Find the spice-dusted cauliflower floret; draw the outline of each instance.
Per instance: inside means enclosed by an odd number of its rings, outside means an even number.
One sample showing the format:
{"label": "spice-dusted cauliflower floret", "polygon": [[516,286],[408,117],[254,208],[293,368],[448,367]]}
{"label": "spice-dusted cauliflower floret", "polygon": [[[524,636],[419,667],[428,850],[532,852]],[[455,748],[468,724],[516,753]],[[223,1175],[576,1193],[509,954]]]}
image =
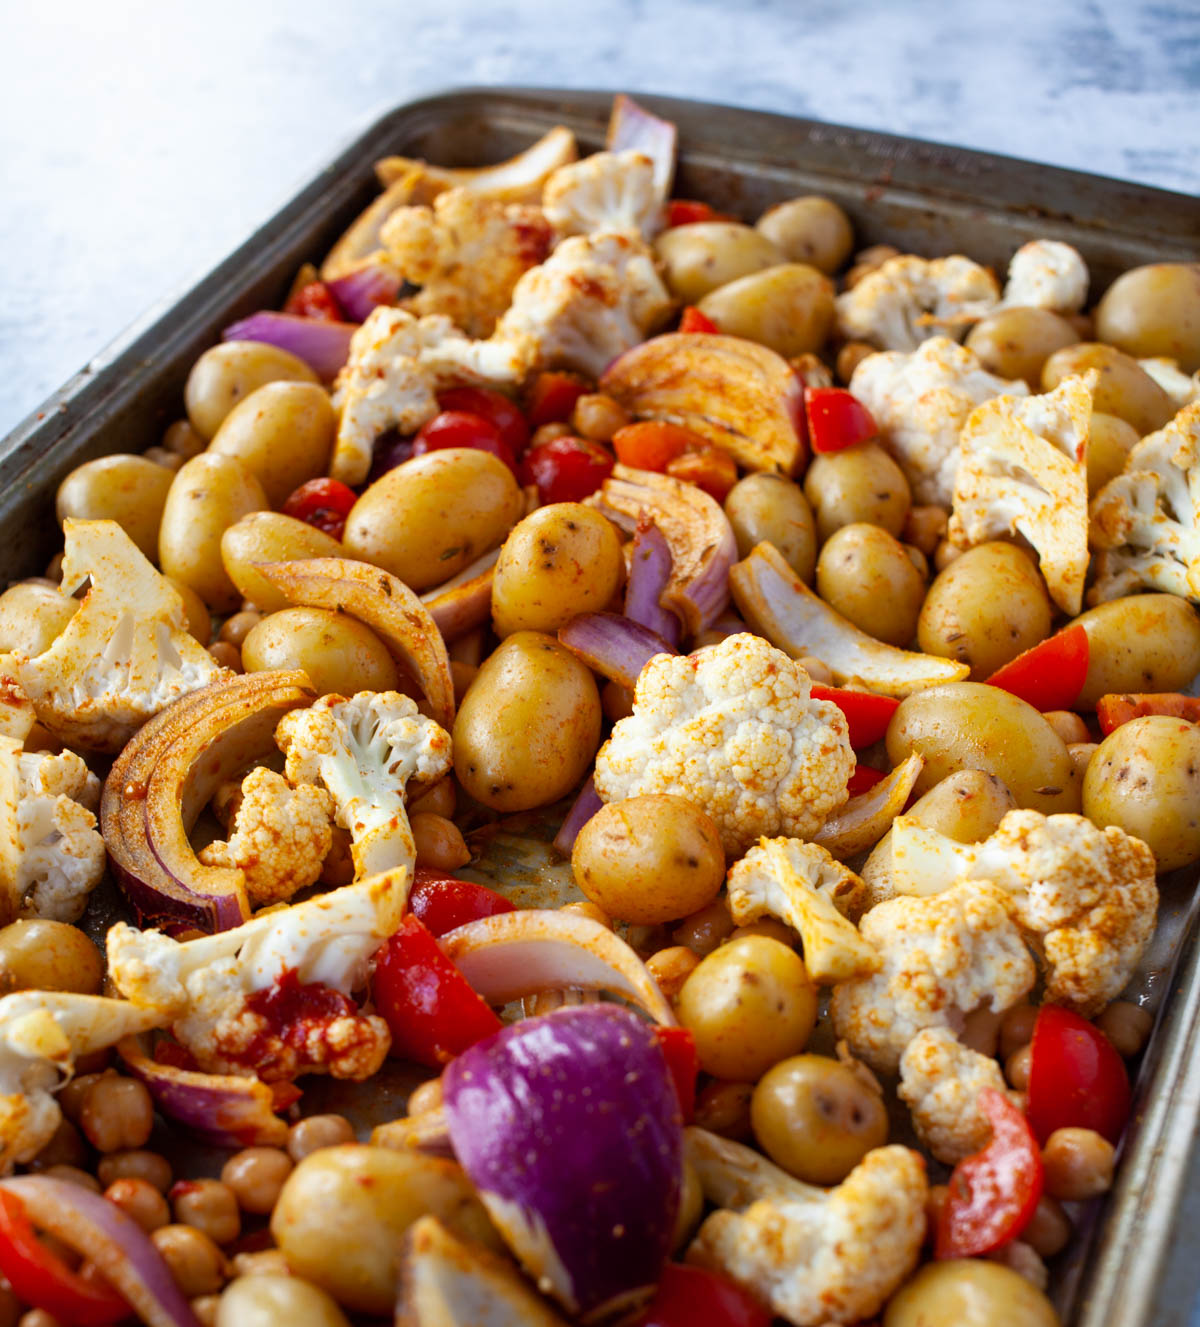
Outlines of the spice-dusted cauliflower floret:
{"label": "spice-dusted cauliflower floret", "polygon": [[874,1315],[915,1267],[926,1228],[925,1207],[928,1190],[923,1159],[907,1147],[887,1146],[871,1150],[841,1184],[827,1191],[801,1182],[749,1148],[697,1128],[685,1129],[685,1156],[695,1168],[706,1198],[719,1207],[705,1220],[687,1253],[688,1261],[712,1268],[734,1281],[794,1327],[854,1323]]}
{"label": "spice-dusted cauliflower floret", "polygon": [[1200,601],[1200,404],[1199,400],[1185,407],[1162,429],[1143,438],[1129,454],[1122,474],[1109,481],[1093,499],[1090,516],[1090,540],[1096,550],[1096,581],[1089,593],[1089,602],[1101,602],[1148,587]]}
{"label": "spice-dusted cauliflower floret", "polygon": [[558,236],[589,234],[599,231],[625,231],[649,240],[661,229],[663,220],[661,202],[654,176],[654,162],[636,149],[617,152],[597,152],[580,161],[560,167],[548,179],[543,195],[543,210]]}
{"label": "spice-dusted cauliflower floret", "polygon": [[996,307],[1000,293],[992,273],[960,254],[930,260],[913,255],[902,255],[889,259],[836,298],[837,326],[844,339],[862,341],[890,351],[911,351],[930,338],[940,336],[960,340],[973,324]]}
{"label": "spice-dusted cauliflower floret", "polygon": [[1000,394],[1025,395],[1028,389],[1024,383],[1008,381],[986,372],[971,351],[944,337],[933,337],[911,354],[894,351],[866,357],[854,371],[849,389],[869,408],[880,430],[881,441],[899,463],[910,483],[915,503],[951,507],[960,455],[958,434],[972,411],[981,403]]}
{"label": "spice-dusted cauliflower floret", "polygon": [[986,879],[1005,891],[1013,918],[1045,960],[1046,999],[1068,1005],[1089,1017],[1115,998],[1129,981],[1154,931],[1158,897],[1153,850],[1114,825],[1101,830],[1084,816],[1069,814],[1044,815],[1031,809],[1007,812],[998,829],[980,844],[960,844],[903,816],[893,826],[893,877],[896,889],[910,895],[932,895],[964,880]]}
{"label": "spice-dusted cauliflower floret", "polygon": [[1014,1100],[1016,1095],[1008,1091],[998,1062],[963,1045],[948,1027],[934,1027],[918,1032],[901,1056],[898,1095],[909,1107],[918,1138],[936,1159],[950,1166],[985,1147],[991,1136],[991,1125],[976,1103],[980,1092],[989,1086]]}
{"label": "spice-dusted cauliflower floret", "polygon": [[944,1027],[960,1033],[967,1014],[984,1005],[1002,1013],[1023,997],[1035,983],[1035,967],[1019,928],[1009,915],[1007,892],[987,881],[972,881],[927,898],[899,897],[874,907],[860,922],[860,934],[876,948],[882,963],[879,972],[835,986],[831,1006],[837,1036],[846,1040],[852,1053],[878,1072],[894,1073],[908,1044],[923,1028]]}
{"label": "spice-dusted cauliflower floret", "polygon": [[242,781],[239,798],[227,841],[216,840],[196,854],[204,865],[242,869],[249,901],[256,907],[283,901],[317,882],[332,841],[333,799],[327,791],[307,783],[293,789],[282,776],[264,767],[255,767]]}
{"label": "spice-dusted cauliflower floret", "polygon": [[696,802],[715,818],[727,856],[736,858],[760,836],[782,833],[790,837],[809,837],[818,830],[828,814],[846,801],[846,782],[855,765],[845,717],[834,704],[812,699],[810,677],[800,665],[759,637],[743,632],[691,656],[656,655],[642,671],[636,684],[632,715],[619,721],[596,757],[595,788],[605,802],[648,793],[675,794]]}
{"label": "spice-dusted cauliflower floret", "polygon": [[413,870],[416,850],[404,803],[406,784],[415,777],[422,785],[432,784],[451,767],[451,738],[436,722],[422,715],[413,699],[396,692],[360,692],[350,699],[334,694],[324,696],[309,708],[291,711],[279,722],[275,740],[286,756],[285,775],[293,786],[312,783],[332,793],[337,823],[351,834],[356,880],[398,867]]}
{"label": "spice-dusted cauliflower floret", "polygon": [[422,289],[401,303],[416,315],[444,314],[471,337],[488,337],[510,302],[516,282],[526,271],[546,260],[553,238],[550,224],[537,207],[505,202],[461,188],[452,188],[438,195],[430,206],[401,207],[392,213],[381,230],[382,244],[405,278]]}
{"label": "spice-dusted cauliflower floret", "polygon": [[743,926],[769,915],[788,924],[801,935],[804,961],[810,976],[817,982],[836,982],[875,971],[879,965],[878,956],[838,907],[848,908],[865,888],[861,880],[820,845],[787,838],[763,839],[732,867],[728,877],[728,906],[734,921]]}
{"label": "spice-dusted cauliflower floret", "polygon": [[1093,392],[1098,375],[1092,370],[1085,376],[1070,376],[1048,394],[1024,398],[1002,396],[983,403],[972,412],[960,432],[961,457],[957,472],[949,531],[950,541],[961,548],[1020,533],[1034,546],[1051,599],[1070,616],[1080,612],[1089,560],[1087,458]]}
{"label": "spice-dusted cauliflower floret", "polygon": [[1070,245],[1059,241],[1041,239],[1026,243],[1018,249],[1011,260],[1001,303],[1003,307],[1027,307],[1042,308],[1061,313],[1075,313],[1082,309],[1086,301],[1090,278],[1086,264],[1079,252]]}

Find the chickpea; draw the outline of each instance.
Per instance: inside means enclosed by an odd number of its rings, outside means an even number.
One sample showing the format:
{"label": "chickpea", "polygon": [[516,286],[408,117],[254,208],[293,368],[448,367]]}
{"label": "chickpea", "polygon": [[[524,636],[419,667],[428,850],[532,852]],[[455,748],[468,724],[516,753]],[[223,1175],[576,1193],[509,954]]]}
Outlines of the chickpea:
{"label": "chickpea", "polygon": [[75,1077],[62,1087],[57,1096],[58,1105],[65,1118],[77,1126],[80,1122],[84,1097],[91,1086],[103,1076],[103,1072],[83,1073],[77,1072]]}
{"label": "chickpea", "polygon": [[228,643],[239,650],[246,636],[262,619],[262,614],[255,610],[242,610],[227,618],[217,635],[219,641]]}
{"label": "chickpea", "polygon": [[686,979],[700,962],[699,957],[686,946],[676,945],[661,950],[646,961],[646,966],[665,998],[672,1001],[676,999]]}
{"label": "chickpea", "polygon": [[448,818],[453,817],[456,807],[456,795],[454,782],[452,776],[446,776],[410,802],[408,808],[410,816],[425,812]]}
{"label": "chickpea", "polygon": [[1035,1023],[1039,1010],[1026,1002],[1013,1006],[1002,1015],[1000,1030],[1000,1055],[1006,1061],[1018,1050],[1031,1042]]}
{"label": "chickpea", "polygon": [[96,1193],[101,1193],[101,1186],[98,1180],[88,1172],[76,1166],[60,1163],[47,1167],[43,1173],[48,1177],[52,1178],[84,1188]]}
{"label": "chickpea", "polygon": [[794,949],[796,944],[796,935],[791,928],[773,918],[767,917],[761,920],[737,927],[731,934],[726,944],[748,936],[764,936],[778,941]]}
{"label": "chickpea", "polygon": [[835,363],[835,370],[838,380],[845,385],[849,384],[856,368],[868,356],[877,352],[876,348],[868,343],[859,341],[851,341],[844,344],[838,352]]}
{"label": "chickpea", "polygon": [[347,1119],[335,1113],[311,1116],[297,1122],[289,1131],[287,1150],[293,1161],[298,1163],[312,1153],[321,1149],[355,1141],[355,1132]]}
{"label": "chickpea", "polygon": [[1113,1002],[1094,1020],[1096,1025],[1105,1035],[1121,1055],[1127,1058],[1135,1056],[1144,1048],[1153,1026],[1153,1015],[1146,1009],[1132,1003],[1118,1000]]}
{"label": "chickpea", "polygon": [[1045,1191],[1059,1201],[1080,1201],[1101,1195],[1112,1186],[1115,1148],[1097,1132],[1087,1129],[1069,1127],[1055,1130],[1046,1141],[1042,1151]]}
{"label": "chickpea", "polygon": [[1066,710],[1043,712],[1043,716],[1066,744],[1085,743],[1091,741],[1086,722],[1079,715]]}
{"label": "chickpea", "polygon": [[855,254],[853,264],[843,277],[845,290],[851,290],[864,278],[880,268],[886,262],[895,257],[900,256],[900,251],[893,246],[886,244],[877,244],[869,247]]}
{"label": "chickpea", "polygon": [[209,654],[222,666],[239,673],[244,671],[240,649],[235,645],[225,640],[219,640],[208,647]]}
{"label": "chickpea", "polygon": [[471,854],[459,829],[450,819],[430,812],[419,812],[409,818],[416,849],[416,860],[418,867],[425,867],[448,872],[455,870],[470,861]]}
{"label": "chickpea", "polygon": [[933,556],[934,569],[938,572],[942,571],[961,556],[964,551],[943,537],[936,545]]}
{"label": "chickpea", "polygon": [[1089,741],[1069,743],[1067,749],[1071,762],[1073,777],[1081,783],[1086,776],[1087,770],[1094,754],[1099,748],[1099,744]]}
{"label": "chickpea", "polygon": [[406,1107],[407,1114],[411,1117],[441,1108],[443,1097],[443,1091],[440,1078],[433,1078],[422,1083],[410,1094]]}
{"label": "chickpea", "polygon": [[750,1109],[754,1088],[753,1083],[717,1080],[706,1085],[697,1095],[694,1116],[696,1126],[734,1140],[747,1139],[752,1131]]}
{"label": "chickpea", "polygon": [[88,1149],[78,1130],[70,1120],[62,1118],[50,1140],[45,1144],[31,1164],[31,1169],[40,1170],[63,1164],[82,1167],[87,1162]]}
{"label": "chickpea", "polygon": [[226,1259],[217,1245],[204,1233],[191,1225],[170,1224],[151,1232],[150,1237],[183,1294],[189,1298],[218,1293],[222,1287],[228,1274]]}
{"label": "chickpea", "polygon": [[966,1016],[961,1041],[973,1050],[990,1058],[995,1056],[997,1050],[1002,1016],[988,1006],[982,1006]]}
{"label": "chickpea", "polygon": [[610,442],[617,431],[630,423],[630,414],[615,399],[602,393],[587,393],[577,399],[572,415],[571,424],[576,434],[584,438],[605,443]]}
{"label": "chickpea", "polygon": [[1027,1243],[1043,1258],[1052,1257],[1063,1249],[1069,1241],[1072,1230],[1072,1223],[1059,1202],[1043,1193],[1029,1223],[1021,1233],[1021,1239]]}
{"label": "chickpea", "polygon": [[202,1179],[198,1180],[182,1180],[173,1185],[169,1195],[177,1222],[199,1229],[219,1246],[230,1242],[240,1235],[241,1223],[237,1198],[232,1188],[221,1181]]}
{"label": "chickpea", "polygon": [[170,1223],[170,1212],[167,1202],[158,1189],[144,1179],[124,1178],[113,1181],[104,1191],[104,1197],[130,1215],[147,1234]]}
{"label": "chickpea", "polygon": [[608,681],[601,690],[601,702],[604,715],[612,724],[633,714],[633,694],[630,689],[614,681]]}
{"label": "chickpea", "polygon": [[532,450],[545,443],[560,437],[573,436],[572,428],[564,421],[551,421],[540,426],[534,431],[531,437],[528,450]]}
{"label": "chickpea", "polygon": [[928,558],[934,555],[948,528],[948,513],[944,508],[934,505],[918,505],[910,508],[906,516],[901,533],[904,542],[917,548]]}
{"label": "chickpea", "polygon": [[186,460],[198,455],[206,449],[207,445],[206,441],[191,425],[187,420],[179,420],[167,427],[162,439],[162,448],[179,456]]}
{"label": "chickpea", "polygon": [[185,458],[179,454],[171,452],[161,447],[150,447],[143,453],[143,457],[154,464],[171,471],[176,471],[183,465]]}
{"label": "chickpea", "polygon": [[677,944],[684,945],[703,958],[711,953],[735,930],[724,896],[719,896],[710,903],[683,919],[673,933],[673,938]]}
{"label": "chickpea", "polygon": [[234,1255],[231,1262],[232,1274],[234,1278],[249,1276],[274,1275],[287,1276],[289,1271],[285,1256],[280,1249],[274,1247]]}
{"label": "chickpea", "polygon": [[263,1146],[249,1148],[237,1153],[226,1162],[221,1172],[221,1180],[233,1193],[241,1210],[253,1214],[265,1214],[272,1211],[284,1182],[294,1166],[292,1159],[281,1149]]}
{"label": "chickpea", "polygon": [[[590,900],[584,899],[565,904],[558,910],[585,917],[604,926],[609,930],[613,930],[613,922],[611,916],[602,908]],[[633,943],[632,932],[630,941],[631,947],[636,947]]]}
{"label": "chickpea", "polygon": [[193,1313],[202,1327],[216,1327],[220,1301],[220,1297],[216,1295],[206,1295],[194,1298],[190,1302],[190,1306]]}
{"label": "chickpea", "polygon": [[1031,1044],[1027,1044],[1014,1051],[1006,1060],[1004,1068],[1005,1075],[1012,1087],[1018,1091],[1023,1092],[1028,1091],[1032,1053]]}
{"label": "chickpea", "polygon": [[86,1137],[98,1151],[107,1153],[130,1148],[141,1148],[149,1139],[153,1126],[153,1103],[147,1088],[139,1081],[109,1073],[102,1076],[90,1085],[82,1099],[79,1123]]}
{"label": "chickpea", "polygon": [[140,1149],[113,1152],[101,1158],[98,1165],[98,1175],[101,1183],[107,1187],[120,1179],[143,1179],[164,1194],[170,1188],[172,1181],[172,1171],[169,1162],[159,1154]]}

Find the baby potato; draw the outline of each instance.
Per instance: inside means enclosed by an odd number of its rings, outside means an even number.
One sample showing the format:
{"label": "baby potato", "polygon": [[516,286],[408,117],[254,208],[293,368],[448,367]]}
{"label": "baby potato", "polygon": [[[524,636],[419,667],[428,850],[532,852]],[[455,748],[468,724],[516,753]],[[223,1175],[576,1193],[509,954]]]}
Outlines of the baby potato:
{"label": "baby potato", "polygon": [[523,630],[507,637],[485,661],[463,697],[453,728],[454,768],[459,782],[470,795],[495,810],[511,813],[549,804],[574,789],[590,767],[600,742],[601,710],[599,695],[592,672],[551,636]]}
{"label": "baby potato", "polygon": [[61,482],[56,495],[56,515],[60,525],[67,519],[110,519],[116,521],[145,555],[153,561],[157,558],[159,530],[167,495],[174,478],[174,472],[139,455],[117,454],[97,458],[80,465]]}
{"label": "baby potato", "polygon": [[816,587],[821,598],[848,620],[880,641],[904,648],[912,641],[925,594],[925,580],[901,543],[880,526],[858,523],[842,527],[825,542],[816,566]]}
{"label": "baby potato", "polygon": [[208,608],[193,589],[181,581],[168,577],[167,579],[183,599],[187,621],[187,629],[191,635],[203,645],[208,646],[212,640],[213,630],[212,618]]}
{"label": "baby potato", "polygon": [[1089,367],[1098,370],[1101,377],[1093,394],[1093,409],[1122,418],[1144,436],[1164,426],[1176,412],[1167,394],[1134,359],[1112,346],[1094,342],[1084,342],[1055,351],[1045,362],[1042,373],[1042,390],[1051,391],[1067,376],[1084,373]]}
{"label": "baby potato", "polygon": [[773,544],[800,578],[808,584],[812,582],[816,558],[816,538],[813,512],[800,486],[782,475],[761,472],[747,475],[731,489],[725,500],[724,509],[734,533],[740,557],[745,558],[757,543],[765,541]]}
{"label": "baby potato", "polygon": [[738,222],[698,222],[665,230],[655,239],[654,248],[663,266],[666,283],[672,295],[688,304],[697,304],[709,292],[738,278],[784,262],[784,255],[772,241],[752,227]]}
{"label": "baby potato", "polygon": [[511,470],[502,460],[482,450],[453,448],[433,451],[412,459],[387,472],[362,494],[348,516],[343,541],[350,556],[374,563],[397,576],[418,593],[450,579],[479,556],[500,544],[523,512],[523,498]]}
{"label": "baby potato", "polygon": [[227,1286],[220,1298],[214,1327],[280,1327],[285,1323],[290,1327],[349,1327],[349,1322],[332,1297],[316,1286],[292,1274],[256,1274],[239,1276]]}
{"label": "baby potato", "polygon": [[221,554],[221,538],[225,531],[248,513],[262,510],[269,505],[258,481],[235,458],[206,452],[186,462],[174,476],[166,501],[159,533],[159,563],[164,574],[191,587],[214,612],[229,612],[240,606],[241,596],[224,567]]}
{"label": "baby potato", "polygon": [[275,612],[290,606],[290,601],[264,577],[255,564],[329,557],[346,557],[346,550],[340,542],[308,523],[276,512],[258,511],[245,516],[227,529],[221,537],[221,557],[226,572],[243,598],[253,603],[263,612]]}
{"label": "baby potato", "polygon": [[760,343],[788,358],[819,350],[828,338],[834,319],[833,285],[830,279],[814,268],[802,263],[787,263],[766,268],[731,281],[708,293],[699,303],[699,309],[717,325],[719,331]]}
{"label": "baby potato", "polygon": [[80,605],[80,601],[64,594],[54,586],[38,581],[17,582],[0,595],[0,652],[18,652],[29,659],[43,653],[62,632]]}
{"label": "baby potato", "polygon": [[1187,600],[1171,594],[1139,594],[1102,603],[1080,615],[1076,621],[1086,629],[1089,640],[1089,666],[1078,707],[1092,709],[1103,694],[1127,692],[1163,692],[1184,690],[1200,671],[1200,616]]}
{"label": "baby potato", "polygon": [[1147,843],[1154,852],[1159,871],[1171,870],[1200,860],[1200,726],[1167,716],[1144,716],[1119,726],[1102,741],[1088,763],[1083,782],[1083,813],[1100,827],[1115,825]]}
{"label": "baby potato", "polygon": [[714,900],[724,882],[725,860],[716,823],[704,810],[684,798],[667,795],[642,795],[607,804],[587,822],[577,837],[571,854],[575,880],[585,895],[610,916],[635,924],[654,925],[687,916]]}
{"label": "baby potato", "polygon": [[1089,498],[1093,497],[1107,482],[1122,472],[1129,453],[1139,440],[1138,432],[1124,420],[1100,411],[1092,412],[1086,461]]}
{"label": "baby potato", "polygon": [[814,456],[805,477],[804,493],[815,514],[819,542],[824,543],[839,527],[854,523],[868,523],[880,526],[898,538],[911,505],[911,491],[905,476],[891,456],[875,442],[864,442],[836,452]]}
{"label": "baby potato", "polygon": [[967,550],[948,564],[933,581],[920,612],[916,636],[922,652],[969,663],[973,680],[984,680],[1011,659],[1049,636],[1053,613],[1045,585],[1033,559],[1016,545],[992,541]]}
{"label": "baby potato", "polygon": [[329,396],[322,386],[309,382],[275,381],[263,385],[233,407],[222,422],[210,444],[208,451],[235,457],[259,480],[271,505],[278,508],[299,485],[326,472],[334,444],[337,422]]}
{"label": "baby potato", "polygon": [[996,1262],[974,1258],[928,1262],[890,1299],[883,1317],[883,1327],[1060,1327],[1060,1319],[1047,1297],[1022,1275]]}
{"label": "baby potato", "polygon": [[770,208],[757,220],[756,229],[775,243],[790,262],[805,263],[828,275],[833,275],[844,265],[853,250],[854,236],[852,224],[843,209],[830,199],[816,195],[793,198]]}
{"label": "baby potato", "polygon": [[1033,307],[1013,307],[1000,309],[977,322],[966,337],[966,346],[976,354],[985,370],[1011,380],[1024,379],[1033,391],[1039,391],[1044,363],[1056,351],[1079,342],[1079,335],[1071,323],[1051,310]]}
{"label": "baby potato", "polygon": [[1124,273],[1109,287],[1096,309],[1096,335],[1135,358],[1167,357],[1177,360],[1182,371],[1192,374],[1200,369],[1200,265],[1193,263],[1159,263],[1136,268]]}
{"label": "baby potato", "polygon": [[290,607],[265,617],[247,633],[240,651],[245,672],[285,669],[303,669],[319,695],[334,693],[349,696],[364,690],[380,691],[395,690],[398,684],[397,668],[385,645],[369,627],[351,616],[320,608]]}
{"label": "baby potato", "polygon": [[284,350],[265,343],[249,341],[227,341],[210,348],[197,359],[190,372],[185,387],[185,409],[192,428],[205,440],[211,440],[232,408],[262,386],[275,381],[318,382],[317,375],[304,361]]}
{"label": "baby potato", "polygon": [[0,995],[23,989],[62,991],[92,995],[100,993],[104,969],[103,955],[86,934],[76,926],[58,921],[37,918],[17,920],[0,930]]}
{"label": "baby potato", "polygon": [[618,589],[624,572],[621,542],[613,525],[600,512],[579,503],[563,502],[540,507],[516,525],[507,536],[495,569],[492,593],[492,617],[497,636],[502,638],[520,629],[552,633],[577,614],[604,610]]}
{"label": "baby potato", "polygon": [[1040,713],[1024,701],[996,687],[974,682],[958,682],[922,690],[904,699],[894,713],[886,735],[887,752],[893,767],[917,750],[926,760],[914,790],[919,796],[952,773],[968,768],[997,776],[1009,788],[1018,806],[1046,813],[1079,811],[1080,791],[1072,773],[1072,764],[1066,745]]}

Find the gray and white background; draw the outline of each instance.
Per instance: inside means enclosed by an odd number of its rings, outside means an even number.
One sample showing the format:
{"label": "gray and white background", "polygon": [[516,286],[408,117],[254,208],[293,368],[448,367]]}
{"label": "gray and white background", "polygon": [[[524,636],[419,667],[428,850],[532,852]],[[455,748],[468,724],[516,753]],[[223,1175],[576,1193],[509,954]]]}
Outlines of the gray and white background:
{"label": "gray and white background", "polygon": [[[1200,190],[1200,0],[1009,0],[1005,3],[858,0],[530,0],[518,5],[471,0],[288,0],[39,0],[0,0],[0,436],[129,322],[212,266],[376,113],[435,89],[479,83],[621,88],[705,98],[961,144],[1198,194]],[[1182,1303],[1200,1282],[1200,1175],[1179,1225],[1179,1250],[1169,1275]]]}

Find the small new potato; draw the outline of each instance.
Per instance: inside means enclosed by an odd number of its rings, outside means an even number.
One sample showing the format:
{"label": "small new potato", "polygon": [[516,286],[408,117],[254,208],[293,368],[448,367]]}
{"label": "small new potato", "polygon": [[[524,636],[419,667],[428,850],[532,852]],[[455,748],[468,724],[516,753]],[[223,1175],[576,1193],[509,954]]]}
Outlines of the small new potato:
{"label": "small new potato", "polygon": [[833,282],[814,267],[801,263],[785,263],[746,275],[712,290],[699,301],[699,310],[714,322],[722,333],[745,338],[771,348],[786,358],[820,350],[828,338],[834,319]]}
{"label": "small new potato", "polygon": [[215,1327],[349,1327],[349,1323],[334,1299],[323,1290],[299,1277],[283,1274],[257,1274],[237,1277],[222,1293],[217,1309]]}
{"label": "small new potato", "polygon": [[99,993],[103,977],[104,965],[102,953],[81,929],[73,925],[48,919],[32,918],[14,921],[0,930],[0,995],[23,989],[63,991],[92,995]]}
{"label": "small new potato", "polygon": [[1068,320],[1048,309],[1032,307],[1012,307],[997,310],[976,323],[967,336],[965,344],[978,358],[985,370],[1010,380],[1024,379],[1034,392],[1039,391],[1044,363],[1056,351],[1079,342],[1078,332]]}
{"label": "small new potato", "polygon": [[0,652],[18,652],[29,659],[44,652],[61,633],[80,606],[80,601],[41,581],[23,581],[12,585],[0,595]]}
{"label": "small new potato", "polygon": [[259,480],[272,507],[279,507],[300,484],[326,473],[335,438],[337,421],[328,393],[319,384],[308,382],[274,381],[258,388],[230,410],[210,443],[209,452],[234,456]]}
{"label": "small new potato", "polygon": [[244,517],[228,528],[221,537],[221,555],[224,568],[243,599],[255,604],[263,612],[276,612],[290,606],[290,601],[263,576],[256,564],[330,557],[346,557],[347,551],[340,542],[308,523],[278,512],[258,511]]}
{"label": "small new potato", "polygon": [[1090,367],[1099,370],[1100,378],[1093,394],[1093,409],[1125,419],[1142,437],[1164,426],[1174,415],[1175,409],[1166,393],[1134,359],[1112,346],[1093,341],[1066,347],[1053,353],[1044,363],[1041,383],[1043,391],[1050,391],[1069,375],[1085,373]]}
{"label": "small new potato", "polygon": [[250,341],[227,341],[207,349],[194,363],[186,382],[184,396],[188,422],[203,439],[211,441],[226,417],[235,406],[259,388],[273,381],[319,382],[317,376],[306,363],[291,353],[266,343]]}
{"label": "small new potato", "polygon": [[881,527],[857,522],[837,530],[824,544],[816,568],[816,585],[819,596],[844,617],[876,639],[902,648],[913,640],[925,595],[925,580],[901,543]]}
{"label": "small new potato", "polygon": [[1148,593],[1127,596],[1097,605],[1075,619],[1086,630],[1089,638],[1089,660],[1087,676],[1077,705],[1092,710],[1104,694],[1131,692],[1167,692],[1185,690],[1200,671],[1200,616],[1188,601],[1176,595]]}
{"label": "small new potato", "polygon": [[213,627],[211,614],[201,598],[190,586],[174,578],[166,578],[183,599],[188,632],[203,645],[208,646],[212,639]]}
{"label": "small new potato", "polygon": [[842,268],[853,250],[854,236],[852,224],[843,209],[830,199],[816,195],[792,198],[770,208],[758,218],[755,228],[776,244],[789,261],[808,264],[825,274],[832,275]]}
{"label": "small new potato", "polygon": [[1060,1319],[1046,1296],[1020,1274],[996,1262],[979,1259],[966,1259],[929,1262],[891,1298],[883,1315],[883,1327],[1060,1327]]}
{"label": "small new potato", "polygon": [[761,936],[748,936],[727,942],[708,955],[687,978],[679,995],[678,1012],[681,1023],[693,1033],[701,1069],[717,1078],[753,1083],[775,1064],[802,1051],[814,1027],[817,1009],[817,992],[799,955],[779,941]]}
{"label": "small new potato", "polygon": [[655,239],[654,248],[663,265],[666,283],[672,295],[687,304],[697,304],[712,290],[745,275],[782,263],[785,257],[778,246],[753,227],[737,222],[696,222],[665,230]]}
{"label": "small new potato", "polygon": [[805,476],[804,493],[815,514],[818,538],[822,543],[845,524],[866,523],[880,526],[893,536],[900,537],[911,503],[911,491],[906,478],[894,460],[875,442],[864,442],[833,453],[815,455]]}
{"label": "small new potato", "polygon": [[494,630],[500,639],[522,629],[552,633],[578,614],[601,611],[608,605],[620,585],[624,569],[621,542],[613,525],[600,512],[579,503],[565,502],[540,507],[517,524],[507,536],[495,568],[492,592],[492,611]]}
{"label": "small new potato", "polygon": [[581,830],[571,852],[575,880],[585,895],[612,917],[636,924],[654,925],[687,916],[714,900],[724,881],[725,859],[717,826],[710,816],[694,803],[677,796],[651,794],[632,797],[603,806]]}
{"label": "small new potato", "polygon": [[303,669],[319,695],[336,694],[352,697],[357,691],[394,691],[398,683],[397,668],[385,645],[369,627],[352,616],[320,608],[291,607],[266,616],[248,632],[241,646],[241,658],[245,672],[287,669]]}
{"label": "small new potato", "polygon": [[146,557],[153,561],[158,557],[159,530],[168,493],[174,479],[174,472],[139,455],[116,454],[93,459],[77,467],[61,482],[56,495],[56,514],[60,527],[66,519],[110,519],[116,521]]}
{"label": "small new potato", "polygon": [[747,475],[736,484],[725,499],[724,509],[734,533],[740,558],[747,557],[755,545],[764,541],[772,543],[800,578],[808,584],[812,582],[816,559],[816,538],[813,512],[803,491],[794,481],[781,475],[760,472]]}
{"label": "small new potato", "polygon": [[1092,411],[1086,462],[1089,499],[1094,496],[1107,482],[1121,473],[1130,452],[1140,439],[1136,430],[1124,420],[1100,411]]}
{"label": "small new potato", "polygon": [[1200,726],[1165,716],[1144,716],[1119,726],[1103,740],[1088,762],[1083,782],[1083,813],[1100,827],[1115,825],[1147,843],[1153,851],[1160,873],[1200,860]]}
{"label": "small new potato", "polygon": [[1162,263],[1144,266],[1125,272],[1109,287],[1096,309],[1096,334],[1102,340],[1110,343],[1135,358],[1167,357],[1177,360],[1182,371],[1192,374],[1200,369],[1200,265],[1193,263]]}

